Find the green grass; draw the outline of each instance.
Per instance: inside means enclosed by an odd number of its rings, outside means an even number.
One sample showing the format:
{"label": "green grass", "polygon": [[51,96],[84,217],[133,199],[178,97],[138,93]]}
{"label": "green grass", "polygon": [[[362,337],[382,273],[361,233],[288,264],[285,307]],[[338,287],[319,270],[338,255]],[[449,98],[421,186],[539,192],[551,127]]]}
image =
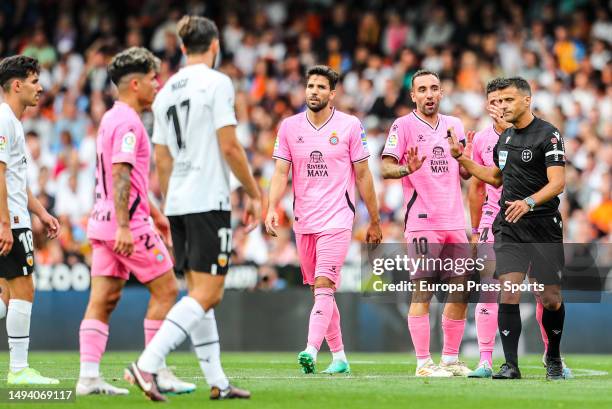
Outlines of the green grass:
{"label": "green grass", "polygon": [[[351,353],[349,357],[351,361],[352,375],[302,375],[297,367],[296,353],[222,353],[226,372],[234,384],[251,390],[253,396],[250,401],[235,401],[213,402],[208,400],[208,389],[193,355],[186,353],[174,353],[169,360],[169,365],[175,366],[177,375],[195,381],[199,389],[191,395],[170,396],[170,405],[186,409],[219,406],[225,408],[324,408],[329,409],[352,408],[489,408],[493,409],[512,408],[528,409],[579,408],[612,408],[612,356],[578,355],[567,356],[566,361],[578,377],[569,381],[546,382],[539,356],[522,357],[521,364],[524,379],[516,381],[497,381],[460,378],[444,379],[430,379],[414,378],[414,357],[410,354],[391,354]],[[124,397],[94,396],[77,398],[76,404],[0,404],[4,408],[16,407],[57,409],[64,408],[149,408],[154,404],[146,400],[136,388],[130,387],[131,395]],[[30,365],[45,375],[61,378],[61,387],[73,388],[78,374],[78,353],[31,353]],[[124,388],[127,384],[122,378],[123,369],[128,362],[136,357],[138,353],[107,353],[103,358],[102,370],[107,379]],[[6,382],[7,354],[3,353],[0,362],[0,381]],[[323,370],[329,362],[329,353],[322,353],[317,370]],[[468,365],[475,365],[475,360],[468,360]]]}

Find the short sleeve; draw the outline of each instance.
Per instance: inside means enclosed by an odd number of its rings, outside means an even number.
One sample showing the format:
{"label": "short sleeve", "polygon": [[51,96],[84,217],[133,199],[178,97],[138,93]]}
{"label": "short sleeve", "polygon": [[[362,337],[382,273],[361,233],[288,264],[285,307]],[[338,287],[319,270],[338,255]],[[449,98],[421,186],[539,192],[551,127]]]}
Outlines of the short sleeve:
{"label": "short sleeve", "polygon": [[544,151],[545,163],[546,167],[555,166],[565,166],[565,155],[563,138],[558,130],[553,128],[552,132],[546,135],[542,145],[543,153]]}
{"label": "short sleeve", "polygon": [[288,138],[287,131],[287,121],[283,120],[280,125],[274,147],[273,158],[279,159],[291,162],[292,158],[287,138]]}
{"label": "short sleeve", "polygon": [[215,130],[217,130],[223,127],[233,125],[237,125],[237,122],[234,108],[235,102],[235,95],[233,86],[229,77],[223,76],[218,83],[213,96],[212,111]]}
{"label": "short sleeve", "polygon": [[118,163],[127,163],[133,166],[136,164],[136,157],[138,142],[138,137],[136,132],[133,127],[125,126],[121,126],[114,131],[112,142],[112,158],[111,160],[113,164]]}
{"label": "short sleeve", "polygon": [[403,127],[399,123],[397,119],[392,125],[389,132],[383,151],[381,156],[391,156],[395,158],[400,162],[404,156],[406,150],[407,142],[407,136],[404,131]]}
{"label": "short sleeve", "polygon": [[368,159],[370,155],[367,142],[366,133],[363,127],[358,119],[356,119],[354,124],[351,128],[349,138],[349,154],[350,158],[353,163],[362,161]]}
{"label": "short sleeve", "polygon": [[154,105],[153,108],[154,120],[154,124],[152,136],[152,142],[155,144],[164,145],[168,145],[168,133],[165,120],[164,115],[160,110],[160,108]]}
{"label": "short sleeve", "polygon": [[13,125],[5,118],[0,118],[0,161],[8,165],[10,156],[10,147],[12,143],[13,135]]}

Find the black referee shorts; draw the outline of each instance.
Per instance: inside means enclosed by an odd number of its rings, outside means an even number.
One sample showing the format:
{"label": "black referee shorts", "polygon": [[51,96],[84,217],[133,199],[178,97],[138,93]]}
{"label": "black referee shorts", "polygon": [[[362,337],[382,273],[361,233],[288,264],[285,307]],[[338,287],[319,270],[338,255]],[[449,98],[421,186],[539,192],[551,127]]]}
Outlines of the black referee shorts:
{"label": "black referee shorts", "polygon": [[515,272],[525,273],[531,278],[544,285],[560,285],[562,281],[562,272],[565,264],[563,242],[562,223],[560,214],[522,218],[516,223],[507,222],[500,211],[493,225],[493,230],[495,237],[494,249],[496,256],[496,269],[495,276],[499,277],[506,273]]}
{"label": "black referee shorts", "polygon": [[9,253],[5,256],[0,256],[0,277],[9,280],[22,276],[27,276],[32,274],[34,270],[33,238],[31,229],[27,228],[20,228],[16,229],[12,229],[13,241],[13,245]]}
{"label": "black referee shorts", "polygon": [[223,275],[227,274],[232,247],[231,212],[227,211],[210,211],[199,213],[176,216],[169,216],[175,259],[175,270],[179,273],[187,271],[193,271],[207,273],[214,275]]}

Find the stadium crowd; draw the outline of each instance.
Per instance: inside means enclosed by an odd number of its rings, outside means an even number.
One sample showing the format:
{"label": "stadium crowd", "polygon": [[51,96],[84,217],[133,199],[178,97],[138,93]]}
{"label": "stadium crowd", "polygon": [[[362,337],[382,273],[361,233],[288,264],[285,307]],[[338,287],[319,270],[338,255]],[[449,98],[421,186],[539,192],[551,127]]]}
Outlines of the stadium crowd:
{"label": "stadium crowd", "polygon": [[[216,20],[222,37],[222,56],[218,67],[234,80],[239,135],[261,188],[265,193],[275,165],[271,157],[279,120],[304,109],[303,75],[306,67],[316,63],[327,64],[342,74],[335,105],[341,110],[358,115],[366,129],[371,156],[370,163],[378,193],[385,242],[402,241],[404,211],[400,181],[381,179],[380,156],[391,121],[412,111],[410,96],[411,76],[421,67],[439,72],[444,92],[441,111],[461,118],[466,130],[479,130],[488,124],[483,86],[493,77],[519,75],[531,81],[535,114],[553,123],[563,133],[568,160],[566,189],[562,196],[565,236],[568,242],[609,242],[612,224],[611,174],[612,162],[612,24],[607,1],[508,1],[497,3],[485,1],[419,2],[334,2],[329,0],[222,2],[151,0],[142,1],[126,0],[117,8],[110,3],[91,0],[81,2],[13,0],[0,4],[0,57],[21,53],[38,58],[43,68],[40,79],[45,90],[40,106],[27,110],[24,124],[28,149],[28,183],[34,194],[61,220],[63,230],[59,240],[47,242],[39,222],[33,220],[39,264],[88,262],[90,248],[85,236],[87,218],[93,202],[96,127],[105,111],[112,105],[113,90],[105,68],[114,53],[128,46],[147,46],[161,59],[160,85],[179,68],[183,59],[175,29],[177,20],[185,13],[205,15]],[[260,228],[247,236],[240,228],[242,195],[239,187],[233,193],[234,263],[254,263],[260,266],[260,289],[280,289],[286,285],[275,269],[279,266],[299,264],[290,226],[292,203],[290,191],[282,203],[283,227],[279,238],[271,241]],[[361,202],[357,209],[354,245],[347,260],[355,260],[367,226],[367,211]],[[151,177],[154,198],[160,199],[154,168]],[[143,118],[149,128],[153,127],[150,113]],[[470,228],[466,198],[466,229]]]}

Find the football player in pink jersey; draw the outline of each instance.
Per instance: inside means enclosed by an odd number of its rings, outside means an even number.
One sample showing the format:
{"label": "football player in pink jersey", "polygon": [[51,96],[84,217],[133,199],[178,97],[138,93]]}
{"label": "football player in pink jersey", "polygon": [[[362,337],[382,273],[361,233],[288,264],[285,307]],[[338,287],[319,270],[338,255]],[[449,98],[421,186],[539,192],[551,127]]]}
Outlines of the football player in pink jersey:
{"label": "football player in pink jersey", "polygon": [[[166,243],[170,243],[169,221],[148,198],[148,186],[151,150],[148,134],[138,115],[151,106],[158,88],[157,75],[159,60],[146,49],[134,47],[117,54],[107,68],[111,79],[118,89],[118,98],[113,107],[103,115],[98,131],[95,204],[89,219],[87,235],[92,245],[92,275],[90,299],[79,331],[80,349],[80,375],[76,387],[76,395],[102,394],[115,395],[127,395],[129,390],[111,385],[101,377],[99,367],[109,334],[109,319],[120,298],[123,287],[131,274],[147,287],[151,296],[144,322],[145,344],[151,340],[176,300],[178,290],[170,255],[158,232],[162,235]],[[195,385],[179,381],[167,367],[157,381],[166,392],[181,393],[194,391]],[[149,223],[150,216],[157,231]]]}
{"label": "football player in pink jersey", "polygon": [[304,283],[312,287],[314,295],[314,303],[310,317],[306,349],[298,354],[298,361],[304,373],[316,373],[317,354],[325,338],[332,353],[332,362],[324,373],[349,373],[350,369],[344,350],[341,332],[340,315],[334,296],[335,292],[340,285],[341,271],[351,240],[355,209],[355,182],[371,218],[365,239],[369,243],[380,243],[382,236],[376,196],[368,163],[369,154],[365,133],[358,118],[336,110],[332,104],[336,93],[335,88],[339,75],[328,66],[314,66],[308,70],[306,77],[306,110],[283,120],[280,125],[273,156],[277,161],[270,187],[268,212],[265,221],[266,231],[276,237],[279,218],[276,209],[285,192],[289,172],[291,168],[294,199],[294,227]]}
{"label": "football player in pink jersey", "polygon": [[[432,71],[420,70],[413,75],[411,96],[417,107],[415,111],[396,120],[391,127],[383,152],[382,174],[384,178],[401,179],[404,191],[406,211],[405,220],[405,235],[409,248],[409,254],[414,256],[425,255],[430,258],[470,258],[467,245],[460,245],[467,242],[460,178],[468,179],[470,175],[451,158],[446,139],[452,128],[465,145],[464,128],[459,118],[439,114],[440,101],[443,95],[438,75]],[[430,336],[429,305],[433,293],[428,288],[422,289],[420,285],[438,280],[465,284],[468,274],[455,271],[440,272],[434,271],[416,271],[411,273],[411,279],[416,285],[408,315],[408,325],[417,357],[416,377],[439,377],[466,376],[470,371],[458,358],[465,325],[467,310],[466,292],[451,294],[444,308],[442,319],[444,342],[441,362],[437,366],[432,360],[430,354]],[[424,156],[419,156],[419,152],[424,152]]]}
{"label": "football player in pink jersey", "polygon": [[[493,277],[495,266],[495,254],[493,250],[494,236],[492,230],[492,224],[499,211],[499,200],[501,193],[502,187],[495,188],[474,177],[470,181],[468,192],[472,230],[471,243],[479,243],[478,250],[478,257],[486,258],[485,267],[480,274],[481,284],[498,284],[498,280]],[[480,361],[478,367],[467,376],[474,378],[490,378],[492,374],[492,355],[497,331],[498,295],[497,291],[482,291],[475,312],[475,317],[480,355]],[[484,166],[494,166],[493,159],[493,150],[502,132],[512,125],[503,120],[498,105],[500,77],[488,82],[486,90],[487,104],[487,110],[494,123],[478,133],[468,132],[468,144],[472,143],[472,159],[477,163]]]}

